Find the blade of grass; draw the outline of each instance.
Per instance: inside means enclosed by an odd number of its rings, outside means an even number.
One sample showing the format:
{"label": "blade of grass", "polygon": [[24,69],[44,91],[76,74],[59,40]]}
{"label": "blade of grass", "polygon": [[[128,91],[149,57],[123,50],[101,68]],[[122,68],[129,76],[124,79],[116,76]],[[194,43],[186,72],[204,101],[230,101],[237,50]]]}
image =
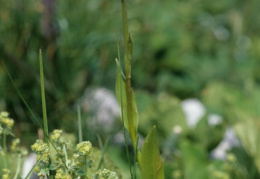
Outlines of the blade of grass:
{"label": "blade of grass", "polygon": [[127,143],[126,130],[124,126],[123,128],[124,138],[126,151],[127,153],[128,162],[130,174],[131,174],[131,179],[133,179],[133,175],[132,168],[130,160],[129,150],[128,149]]}
{"label": "blade of grass", "polygon": [[[19,96],[22,100],[22,101],[25,105],[30,114],[31,114],[32,118],[31,118],[34,124],[38,127],[42,129],[43,129],[41,122],[39,118],[38,117],[37,118],[35,114],[30,107],[27,102],[24,98],[23,96],[16,85],[15,85],[14,81],[7,68],[4,62],[2,62],[3,65],[12,83],[12,84],[17,92]],[[44,136],[45,137],[46,137],[54,148],[60,158],[64,164],[66,164],[62,157],[58,151],[56,147],[50,139],[47,133],[46,134],[44,130],[43,130]],[[66,165],[65,165],[67,169],[68,169]]]}
{"label": "blade of grass", "polygon": [[20,172],[21,164],[21,154],[18,154],[17,168],[16,171],[14,178],[14,179],[18,179],[17,178]]}
{"label": "blade of grass", "polygon": [[98,141],[100,148],[101,152],[102,152],[100,161],[99,162],[98,166],[96,170],[99,170],[101,168],[102,162],[104,167],[105,169],[106,167],[105,160],[104,155],[105,157],[105,152],[109,141],[109,137],[107,138],[103,146],[102,141],[100,135],[97,135]]}
{"label": "blade of grass", "polygon": [[[40,71],[40,79],[41,93],[42,105],[43,121],[44,133],[47,134],[48,134],[48,123],[47,118],[46,101],[45,96],[44,79],[44,75],[43,68],[42,55],[41,48],[39,51]],[[44,139],[47,144],[49,145],[49,143],[46,137]]]}
{"label": "blade of grass", "polygon": [[[136,142],[138,121],[138,117],[137,112],[136,103],[133,91],[131,85],[131,64],[132,52],[133,46],[130,34],[128,32],[127,15],[126,6],[126,2],[125,0],[121,0],[122,14],[123,27],[124,37],[124,61],[125,65],[126,81],[126,89],[122,89],[122,90],[126,90],[127,106],[127,117],[129,129],[129,131],[133,146],[136,148]],[[137,156],[137,160],[140,168],[141,170],[141,155],[138,149]]]}
{"label": "blade of grass", "polygon": [[134,164],[133,169],[134,167],[133,172],[134,179],[136,179],[136,166],[137,158],[138,150],[138,146],[139,136],[137,136],[136,144],[135,145],[136,147],[134,149]]}
{"label": "blade of grass", "polygon": [[39,159],[38,161],[37,159],[37,161],[29,172],[26,176],[25,179],[30,179],[31,176],[33,172],[36,167],[40,162],[44,155],[42,155]]}
{"label": "blade of grass", "polygon": [[25,105],[30,114],[31,114],[32,118],[31,118],[33,123],[39,127],[39,128],[43,129],[42,125],[38,117],[36,117],[36,116],[26,101],[20,92],[18,88],[15,84],[13,79],[8,70],[4,62],[2,62],[3,65],[7,73],[7,74],[11,81],[13,86],[14,86],[15,89],[21,99]]}
{"label": "blade of grass", "polygon": [[[131,179],[133,179],[133,175],[131,163],[130,158],[129,152],[127,144],[126,129],[127,126],[128,128],[128,125],[125,125],[125,117],[124,110],[123,95],[122,80],[126,79],[125,78],[123,73],[121,69],[120,61],[120,52],[119,43],[117,39],[117,42],[118,58],[119,60],[116,59],[115,60],[117,64],[117,73],[116,88],[117,98],[120,105],[121,114],[121,118],[123,125],[123,129],[125,145],[127,155],[128,163]],[[118,84],[118,80],[119,82],[119,87]]]}
{"label": "blade of grass", "polygon": [[81,117],[81,111],[79,106],[77,106],[78,121],[78,128],[79,132],[78,130],[79,134],[78,133],[79,137],[78,135],[79,139],[79,142],[82,142],[83,140],[82,129],[82,125],[81,120],[82,122]]}

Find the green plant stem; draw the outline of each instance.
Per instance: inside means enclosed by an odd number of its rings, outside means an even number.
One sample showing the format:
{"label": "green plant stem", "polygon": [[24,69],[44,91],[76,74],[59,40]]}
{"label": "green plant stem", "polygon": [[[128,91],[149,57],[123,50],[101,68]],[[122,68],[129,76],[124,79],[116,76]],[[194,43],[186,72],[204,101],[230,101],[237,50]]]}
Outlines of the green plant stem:
{"label": "green plant stem", "polygon": [[16,172],[14,178],[14,179],[18,179],[17,178],[20,172],[21,164],[21,154],[18,154],[18,159]]}
{"label": "green plant stem", "polygon": [[[121,0],[122,14],[123,25],[124,39],[124,45],[125,45],[127,44],[128,32],[127,17],[126,4],[125,0]],[[126,45],[125,48],[126,50]]]}
{"label": "green plant stem", "polygon": [[136,143],[137,138],[136,137],[136,133],[133,124],[133,111],[132,96],[131,77],[131,63],[132,47],[132,43],[131,38],[128,32],[127,17],[126,4],[125,0],[121,0],[122,14],[123,25],[124,39],[124,60],[125,64],[126,82],[126,89],[122,89],[122,90],[126,90],[127,100],[127,116],[128,120],[129,130],[130,135],[134,149],[136,148],[138,149],[137,154],[137,160],[140,168],[141,170],[141,155],[139,149],[136,145],[137,141]]}
{"label": "green plant stem", "polygon": [[124,132],[124,136],[125,146],[127,154],[127,156],[129,164],[129,168],[131,176],[131,179],[133,178],[132,166],[131,168],[131,166],[129,153],[127,143],[126,131],[125,126],[123,130]]}
{"label": "green plant stem", "polygon": [[1,152],[3,157],[4,167],[7,168],[8,168],[7,163],[7,154],[6,156],[7,152],[6,139],[6,135],[7,134],[3,133],[3,151]]}
{"label": "green plant stem", "polygon": [[49,139],[45,136],[48,135],[48,125],[47,116],[46,103],[45,96],[44,79],[43,66],[42,57],[42,53],[40,48],[39,53],[40,69],[40,76],[41,86],[41,90],[42,106],[43,117],[44,131],[45,135],[44,135],[45,137],[44,138],[45,142],[49,145],[49,143],[47,139]]}
{"label": "green plant stem", "polygon": [[7,165],[6,156],[6,152],[2,151],[1,152],[1,153],[3,157],[4,168],[8,168]]}
{"label": "green plant stem", "polygon": [[5,153],[7,151],[6,142],[6,135],[7,134],[3,133],[3,149]]}
{"label": "green plant stem", "polygon": [[43,154],[37,161],[35,165],[34,163],[34,165],[27,175],[26,175],[25,179],[29,179],[31,176],[34,170],[40,162],[43,157]]}
{"label": "green plant stem", "polygon": [[87,156],[85,156],[85,160],[86,170],[86,176],[88,173],[88,165]]}
{"label": "green plant stem", "polygon": [[65,143],[63,146],[63,150],[65,157],[65,162],[67,168],[68,166],[68,161],[69,163],[68,158],[68,156],[67,151]]}
{"label": "green plant stem", "polygon": [[77,107],[78,121],[78,128],[79,132],[78,130],[79,134],[79,142],[82,142],[83,140],[82,130],[81,115],[80,107],[78,105]]}

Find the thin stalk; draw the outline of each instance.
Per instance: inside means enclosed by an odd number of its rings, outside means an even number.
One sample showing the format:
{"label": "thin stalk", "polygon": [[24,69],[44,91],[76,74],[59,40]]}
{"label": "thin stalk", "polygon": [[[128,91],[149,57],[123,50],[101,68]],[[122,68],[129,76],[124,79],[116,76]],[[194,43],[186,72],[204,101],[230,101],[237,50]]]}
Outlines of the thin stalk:
{"label": "thin stalk", "polygon": [[81,115],[80,107],[78,105],[77,107],[78,121],[78,125],[79,135],[78,133],[79,137],[79,142],[82,142],[83,140],[82,130]]}
{"label": "thin stalk", "polygon": [[[25,99],[14,82],[14,81],[7,68],[4,62],[2,62],[3,65],[12,83],[12,84],[19,95],[24,104],[30,113],[32,117],[33,118],[31,118],[34,123],[40,128],[43,129],[41,122],[38,116],[34,113]],[[49,134],[44,132],[45,139],[46,137],[50,143],[54,148],[55,150],[58,154],[60,158],[66,167],[67,169],[68,170],[67,166],[65,164],[65,162],[62,157],[53,143],[50,139],[48,135]]]}
{"label": "thin stalk", "polygon": [[88,165],[87,156],[85,156],[85,160],[86,172],[86,176],[88,173]]}
{"label": "thin stalk", "polygon": [[7,151],[6,142],[6,133],[4,131],[3,136],[3,149],[5,153]]}
{"label": "thin stalk", "polygon": [[1,153],[3,157],[4,168],[8,168],[7,165],[6,156],[6,152],[2,151],[1,152]]}
{"label": "thin stalk", "polygon": [[37,165],[38,165],[43,157],[43,154],[37,161],[36,163],[29,172],[26,176],[25,179],[29,179]]}
{"label": "thin stalk", "polygon": [[133,173],[134,171],[133,177],[134,175],[134,179],[136,179],[136,163],[138,152],[138,146],[139,136],[137,136],[136,145],[135,144],[136,148],[134,148],[134,166],[133,166],[134,168]]}
{"label": "thin stalk", "polygon": [[130,173],[131,175],[131,179],[133,179],[133,174],[130,160],[129,152],[127,144],[126,130],[125,127],[123,128],[124,134],[125,147],[126,149],[127,155],[129,166]]}
{"label": "thin stalk", "polygon": [[17,178],[20,172],[21,164],[21,154],[18,154],[18,159],[16,172],[14,178],[14,179],[18,179]]}
{"label": "thin stalk", "polygon": [[6,139],[6,135],[7,134],[3,133],[3,151],[1,152],[3,157],[4,167],[7,168],[8,168],[7,163],[7,154]]}
{"label": "thin stalk", "polygon": [[141,155],[137,145],[136,147],[136,133],[133,124],[133,111],[132,96],[131,77],[131,63],[132,47],[132,43],[130,35],[128,32],[127,15],[126,7],[126,3],[125,0],[121,0],[122,14],[123,27],[124,37],[124,60],[125,64],[126,82],[126,89],[122,89],[125,90],[126,90],[127,100],[127,114],[129,129],[130,136],[132,141],[133,147],[138,149],[137,154],[137,160],[140,168],[141,170]]}
{"label": "thin stalk", "polygon": [[63,150],[65,157],[66,168],[67,166],[68,168],[68,161],[69,163],[68,158],[67,151],[65,143],[63,146]]}
{"label": "thin stalk", "polygon": [[122,16],[123,24],[124,40],[125,50],[126,48],[127,41],[128,35],[128,30],[127,17],[126,4],[125,0],[121,0]]}
{"label": "thin stalk", "polygon": [[[124,60],[125,64],[126,82],[126,89],[124,89],[122,90],[126,90],[127,98],[127,115],[130,135],[133,142],[134,144],[136,140],[133,124],[132,100],[131,83],[131,58],[128,57],[132,56],[129,54],[129,42],[128,35],[129,37],[127,21],[127,16],[126,5],[125,0],[121,0],[122,8],[122,17],[123,23],[124,41]],[[130,41],[131,43],[131,40]]]}
{"label": "thin stalk", "polygon": [[100,161],[99,162],[98,166],[96,170],[98,170],[102,167],[101,166],[103,162],[103,167],[106,168],[105,157],[105,152],[109,141],[109,137],[107,138],[103,146],[101,138],[99,135],[97,135],[98,141],[100,148],[101,152],[102,152]]}
{"label": "thin stalk", "polygon": [[[42,57],[42,53],[40,48],[39,53],[40,69],[40,74],[41,90],[42,105],[43,119],[44,131],[45,135],[48,135],[48,125],[47,116],[46,103],[45,96],[44,79],[43,66]],[[46,136],[44,138],[45,142],[49,145],[49,143]]]}
{"label": "thin stalk", "polygon": [[[126,129],[124,123],[125,119],[124,121],[124,111],[122,107],[121,108],[121,115],[122,113],[121,117],[122,115],[123,128],[124,138],[125,146],[127,154],[129,168],[131,177],[131,179],[133,179],[133,175],[130,159],[129,152],[127,144]],[[120,91],[125,90],[123,89],[122,88],[122,80],[120,80]],[[123,100],[122,102],[123,97],[122,96],[122,91],[121,94],[121,98],[120,96],[121,102],[121,104],[123,104]]]}

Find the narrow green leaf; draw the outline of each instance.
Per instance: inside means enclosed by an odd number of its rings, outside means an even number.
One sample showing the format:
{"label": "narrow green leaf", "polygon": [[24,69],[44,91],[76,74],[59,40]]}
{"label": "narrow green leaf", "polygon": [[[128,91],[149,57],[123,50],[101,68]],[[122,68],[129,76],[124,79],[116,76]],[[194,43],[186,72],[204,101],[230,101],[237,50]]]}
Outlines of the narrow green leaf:
{"label": "narrow green leaf", "polygon": [[40,162],[43,157],[43,154],[37,161],[29,172],[26,176],[25,179],[29,179],[31,176],[33,172],[36,167]]}
{"label": "narrow green leaf", "polygon": [[79,142],[82,142],[83,140],[82,129],[82,125],[81,121],[82,121],[81,117],[81,113],[80,106],[77,106],[78,121],[78,128],[79,132],[78,136],[79,138]]}
{"label": "narrow green leaf", "polygon": [[160,156],[157,142],[156,135],[156,127],[154,126],[149,133],[146,138],[144,142],[142,151],[141,156],[141,169],[142,167],[141,173],[142,179],[164,179],[164,168],[163,163]]}
{"label": "narrow green leaf", "polygon": [[[48,135],[48,126],[47,117],[46,102],[45,95],[44,80],[43,63],[42,59],[42,55],[41,48],[39,51],[40,73],[41,92],[42,106],[43,117],[44,131],[45,134]],[[44,137],[45,142],[49,145],[48,141],[46,137]]]}
{"label": "narrow green leaf", "polygon": [[[124,125],[127,130],[130,134],[130,135],[134,135],[135,140],[136,138],[136,137],[138,125],[139,120],[137,108],[135,96],[133,90],[134,89],[131,89],[132,97],[132,114],[133,119],[128,119],[127,114],[127,102],[126,85],[126,81],[121,69],[119,62],[116,59],[117,67],[116,88],[116,96],[122,112],[121,116],[124,121]],[[133,129],[129,129],[131,128],[128,126],[133,126]],[[131,131],[135,132],[133,133],[135,134],[131,134]],[[131,123],[133,124],[130,124]]]}

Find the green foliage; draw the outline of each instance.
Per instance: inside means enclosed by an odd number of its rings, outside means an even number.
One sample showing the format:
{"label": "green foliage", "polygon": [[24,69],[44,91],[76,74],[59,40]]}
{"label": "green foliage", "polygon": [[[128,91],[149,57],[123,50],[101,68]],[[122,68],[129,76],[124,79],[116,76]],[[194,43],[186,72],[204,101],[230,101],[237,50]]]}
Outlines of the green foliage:
{"label": "green foliage", "polygon": [[[184,133],[187,129],[187,124],[186,124],[184,115],[181,107],[179,99],[176,98],[172,96],[165,94],[161,94],[156,98],[155,98],[148,93],[142,92],[138,92],[137,94],[137,98],[138,104],[141,108],[140,113],[140,126],[140,132],[143,134],[147,134],[154,125],[156,125],[157,130],[157,134],[159,138],[159,141],[162,142],[168,136],[173,132],[173,128],[174,126],[178,126],[182,128],[182,129]],[[148,101],[145,104],[144,101]]]}
{"label": "green foliage", "polygon": [[260,160],[259,153],[260,145],[259,140],[260,132],[259,134],[260,128],[260,122],[259,120],[251,119],[247,119],[246,121],[240,122],[238,123],[234,126],[238,136],[245,150],[252,158],[256,167],[257,167],[258,173],[260,172]]}
{"label": "green foliage", "polygon": [[198,143],[197,145],[190,142],[186,140],[182,140],[180,144],[180,149],[182,153],[182,157],[184,170],[182,171],[184,176],[184,178],[192,179],[193,178],[207,178],[207,157],[207,153]]}
{"label": "green foliage", "polygon": [[[132,103],[132,109],[131,109],[133,112],[133,119],[129,119],[127,115],[127,102],[126,87],[126,83],[125,78],[121,69],[120,65],[118,61],[116,61],[117,67],[116,87],[116,94],[119,105],[120,106],[122,115],[123,123],[128,132],[133,131],[136,139],[136,136],[138,127],[138,123],[139,121],[137,109],[135,96],[133,90],[134,89],[131,89]],[[130,129],[129,124],[130,123],[134,124],[131,126],[134,128]]]}
{"label": "green foliage", "polygon": [[141,173],[142,179],[164,179],[164,166],[162,161],[160,155],[157,142],[156,135],[156,127],[154,126],[149,133],[146,138],[142,149],[141,158]]}
{"label": "green foliage", "polygon": [[[158,145],[161,146],[162,155],[167,165],[166,178],[198,177],[202,179],[207,171],[212,178],[229,176],[231,178],[259,178],[259,148],[258,143],[260,94],[259,85],[260,76],[259,69],[259,48],[260,40],[258,31],[260,27],[258,14],[260,2],[252,0],[245,1],[233,0],[223,0],[211,2],[205,0],[195,1],[174,1],[170,0],[158,1],[133,0],[128,5],[128,27],[123,30],[126,73],[122,75],[124,68],[120,69],[122,61],[115,66],[113,60],[117,55],[115,33],[122,35],[118,1],[99,0],[87,1],[82,0],[74,1],[67,0],[56,1],[54,11],[47,12],[44,1],[30,0],[18,1],[1,0],[0,8],[0,60],[4,61],[16,85],[20,90],[24,98],[20,99],[15,90],[10,84],[10,80],[3,66],[0,64],[0,110],[6,109],[16,117],[17,127],[13,134],[27,134],[26,139],[21,139],[22,143],[30,144],[35,138],[36,128],[31,122],[32,116],[23,103],[24,99],[32,106],[32,113],[41,114],[42,109],[40,104],[41,92],[37,89],[41,82],[37,67],[38,49],[43,49],[43,54],[47,108],[50,129],[62,128],[69,132],[75,132],[75,128],[73,124],[75,117],[72,107],[83,92],[86,86],[104,86],[113,89],[115,72],[117,67],[117,97],[123,108],[123,119],[125,127],[132,135],[135,140],[133,144],[137,143],[137,132],[146,135],[155,124],[157,127]],[[230,152],[235,154],[238,160],[231,164],[227,161],[212,161],[208,159],[209,152],[218,144],[227,126],[233,126],[242,145],[242,149],[232,149]],[[193,130],[188,128],[179,101],[189,97],[199,97],[206,106],[207,113]],[[209,126],[207,122],[207,115],[212,112],[221,115],[224,122],[216,126]],[[172,131],[176,126],[183,130],[179,135]],[[132,85],[127,80],[130,68],[132,72]],[[9,143],[8,139],[3,136],[0,140]],[[194,170],[194,165],[200,166],[200,171]],[[11,134],[10,129],[4,128],[6,134]],[[131,87],[135,88],[137,92],[135,97]],[[140,117],[140,122],[137,115],[137,104]],[[227,164],[232,170],[224,168]],[[128,29],[131,33],[131,39],[128,33]],[[132,48],[132,38],[135,44]],[[123,44],[118,41],[118,47]],[[131,91],[127,95],[127,88]],[[134,67],[128,66],[132,63]]]}

